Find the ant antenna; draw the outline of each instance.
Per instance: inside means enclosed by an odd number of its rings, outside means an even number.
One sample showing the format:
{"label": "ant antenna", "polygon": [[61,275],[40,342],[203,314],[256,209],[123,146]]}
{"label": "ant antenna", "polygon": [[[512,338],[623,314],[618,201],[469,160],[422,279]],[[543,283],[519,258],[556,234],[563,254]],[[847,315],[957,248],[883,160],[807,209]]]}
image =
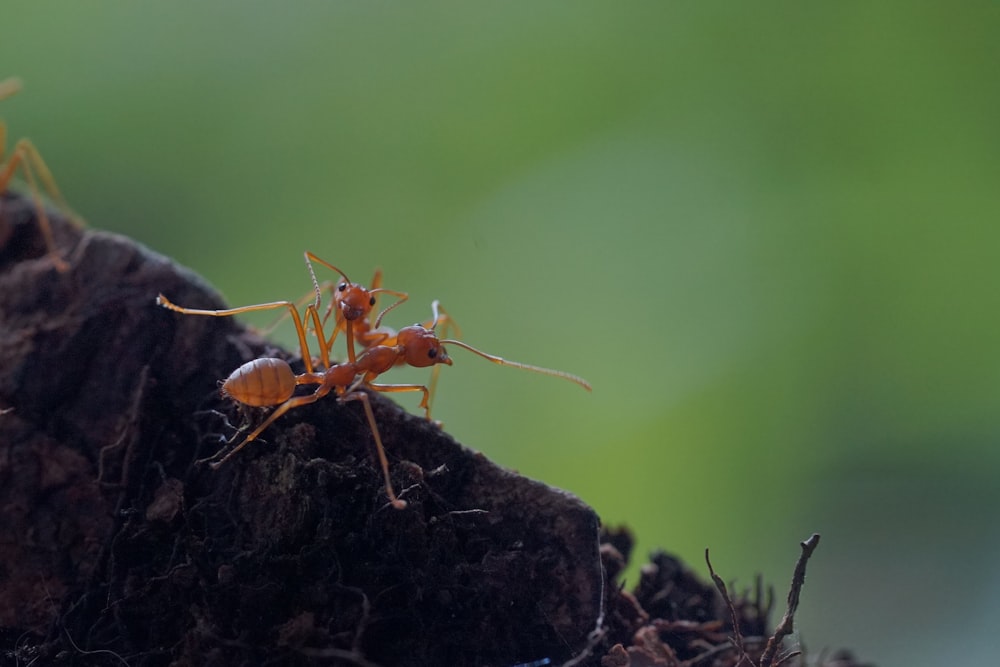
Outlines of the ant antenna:
{"label": "ant antenna", "polygon": [[[563,378],[580,386],[588,391],[592,391],[592,387],[589,382],[578,376],[564,371],[546,368],[520,362],[505,359],[498,356],[486,353],[462,341],[454,339],[439,339],[440,344],[453,344],[468,350],[498,365],[508,366],[555,377]],[[434,300],[431,305],[433,316],[429,329],[434,330],[441,318],[442,309],[439,300]]]}
{"label": "ant antenna", "polygon": [[350,280],[343,271],[308,251],[304,253],[306,259],[306,263],[313,277],[313,281],[317,286],[318,290],[318,283],[315,277],[311,261],[314,261],[319,263],[339,274],[346,282],[350,283]]}
{"label": "ant antenna", "polygon": [[468,344],[458,340],[450,339],[444,339],[439,342],[445,344],[453,344],[468,350],[486,359],[491,362],[499,365],[508,366],[568,380],[580,386],[588,391],[592,391],[592,387],[589,382],[580,377],[570,373],[558,370],[546,368],[515,361],[508,360],[494,355],[489,354],[475,348]]}
{"label": "ant antenna", "polygon": [[315,293],[314,308],[318,311],[321,303],[322,295],[320,286],[309,258],[310,254],[309,252],[305,252],[305,259]]}
{"label": "ant antenna", "polygon": [[[377,329],[380,325],[383,318],[388,312],[400,305],[407,299],[401,298],[378,313],[373,326]],[[369,294],[382,293],[388,293],[398,297],[404,296],[405,295],[401,292],[380,287],[369,290]]]}

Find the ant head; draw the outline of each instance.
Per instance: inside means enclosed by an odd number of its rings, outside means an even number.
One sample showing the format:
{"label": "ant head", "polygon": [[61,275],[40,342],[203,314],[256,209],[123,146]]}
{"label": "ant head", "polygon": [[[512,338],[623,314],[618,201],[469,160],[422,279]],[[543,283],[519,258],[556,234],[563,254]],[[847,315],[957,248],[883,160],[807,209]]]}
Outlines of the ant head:
{"label": "ant head", "polygon": [[362,286],[351,282],[345,279],[338,283],[334,293],[334,299],[344,318],[349,321],[357,320],[368,315],[375,304],[377,298]]}
{"label": "ant head", "polygon": [[407,364],[416,367],[428,367],[437,364],[444,364],[451,365],[452,361],[443,345],[433,330],[424,327],[420,325],[414,325],[401,329],[397,335],[397,344],[403,348],[403,358]]}
{"label": "ant head", "polygon": [[335,306],[346,320],[351,321],[367,316],[375,304],[376,299],[372,293],[363,286],[353,283],[342,270],[307,251],[305,255],[306,264],[311,276],[316,294],[316,307],[319,307],[321,296],[321,288],[314,272],[312,262],[317,262],[339,274],[342,279],[333,290],[332,294]]}

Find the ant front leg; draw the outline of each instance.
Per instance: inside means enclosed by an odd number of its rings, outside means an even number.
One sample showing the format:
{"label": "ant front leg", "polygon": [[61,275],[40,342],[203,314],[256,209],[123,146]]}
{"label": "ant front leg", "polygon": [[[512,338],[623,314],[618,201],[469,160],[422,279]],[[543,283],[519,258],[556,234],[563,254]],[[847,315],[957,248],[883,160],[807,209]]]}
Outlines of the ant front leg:
{"label": "ant front leg", "polygon": [[[438,300],[434,300],[431,305],[433,318],[423,326],[434,331],[440,325],[440,338],[462,337],[461,330],[454,318],[448,313]],[[440,377],[442,366],[436,363],[432,369],[429,385],[428,416],[431,409]]]}

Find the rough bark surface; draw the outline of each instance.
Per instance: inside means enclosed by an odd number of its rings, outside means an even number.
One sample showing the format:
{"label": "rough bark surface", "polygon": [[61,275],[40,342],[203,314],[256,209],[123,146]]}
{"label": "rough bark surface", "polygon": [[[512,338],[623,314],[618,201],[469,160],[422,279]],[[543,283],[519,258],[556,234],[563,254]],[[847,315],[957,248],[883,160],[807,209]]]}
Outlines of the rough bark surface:
{"label": "rough bark surface", "polygon": [[[215,471],[198,461],[215,453],[249,419],[219,394],[218,382],[246,360],[271,355],[298,361],[228,318],[183,316],[155,306],[157,292],[191,308],[223,308],[221,298],[196,275],[122,237],[79,229],[52,213],[56,243],[71,270],[55,271],[28,200],[4,194],[0,212],[0,664],[117,665],[496,665],[734,665],[741,658],[729,640],[730,618],[716,591],[666,554],[654,555],[633,595],[615,584],[632,546],[624,530],[601,535],[593,510],[568,493],[516,475],[457,443],[435,426],[375,394],[371,401],[390,457],[393,482],[409,506],[399,511],[388,505],[361,404],[328,398],[287,413],[228,464]],[[743,637],[765,637],[768,611],[762,600],[736,599]]]}

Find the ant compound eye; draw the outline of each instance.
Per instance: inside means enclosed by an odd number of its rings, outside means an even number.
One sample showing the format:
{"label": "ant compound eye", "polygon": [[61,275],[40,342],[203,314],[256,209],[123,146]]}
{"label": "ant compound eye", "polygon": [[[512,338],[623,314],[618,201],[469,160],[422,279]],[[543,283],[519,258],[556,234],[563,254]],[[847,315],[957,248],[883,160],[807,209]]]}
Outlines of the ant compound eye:
{"label": "ant compound eye", "polygon": [[342,291],[341,292],[345,291],[347,287],[347,283],[340,283],[338,286],[338,291]]}
{"label": "ant compound eye", "polygon": [[433,359],[437,357],[437,349],[435,348],[430,348],[427,353],[429,358]]}
{"label": "ant compound eye", "polygon": [[372,296],[371,298],[370,296],[369,304],[372,306],[374,306],[376,302],[376,297]]}

